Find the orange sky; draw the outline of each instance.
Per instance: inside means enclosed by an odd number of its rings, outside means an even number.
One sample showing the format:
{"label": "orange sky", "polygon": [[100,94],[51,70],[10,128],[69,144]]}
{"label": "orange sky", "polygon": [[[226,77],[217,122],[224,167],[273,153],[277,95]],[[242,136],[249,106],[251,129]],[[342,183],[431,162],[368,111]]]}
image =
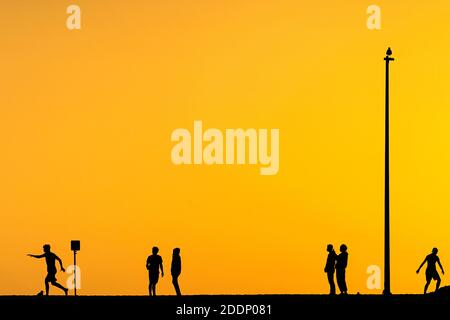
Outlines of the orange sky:
{"label": "orange sky", "polygon": [[[40,253],[42,244],[49,242],[67,265],[71,262],[70,239],[80,239],[82,247],[78,257],[82,273],[82,294],[147,294],[146,258],[153,245],[159,245],[166,269],[170,269],[171,248],[179,245],[183,261],[181,288],[186,294],[243,293],[326,293],[328,289],[323,269],[326,243],[346,243],[349,248],[348,284],[350,292],[379,293],[366,289],[366,266],[383,263],[384,83],[384,52],[391,45],[395,59],[391,66],[392,292],[421,293],[425,275],[414,274],[423,257],[437,245],[444,267],[450,264],[448,228],[450,222],[448,194],[450,186],[450,95],[447,87],[450,82],[449,2],[445,0],[425,1],[265,1],[180,1],[27,1],[0,3],[1,72],[0,81],[0,244],[0,294],[34,294],[43,287],[45,263],[29,259],[27,253]],[[192,130],[193,120],[202,120],[205,128],[280,128],[280,170],[276,176],[260,176],[258,166],[174,166],[170,160],[171,132],[178,127]],[[82,9],[82,30],[66,30],[66,7],[75,2]],[[381,6],[382,30],[368,30],[366,9],[371,3]],[[159,283],[160,294],[173,294],[169,276]],[[57,278],[64,284],[66,276],[60,273]]]}

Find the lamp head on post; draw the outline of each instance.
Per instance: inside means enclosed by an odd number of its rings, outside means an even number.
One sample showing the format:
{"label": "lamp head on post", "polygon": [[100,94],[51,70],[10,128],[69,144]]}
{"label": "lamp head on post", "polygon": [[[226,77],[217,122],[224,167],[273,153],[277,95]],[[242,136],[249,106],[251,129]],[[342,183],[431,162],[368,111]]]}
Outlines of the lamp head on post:
{"label": "lamp head on post", "polygon": [[386,52],[386,57],[383,59],[388,62],[390,61],[393,61],[394,59],[395,58],[391,58],[392,52],[392,51],[390,47],[389,46]]}
{"label": "lamp head on post", "polygon": [[78,240],[72,240],[71,243],[71,250],[75,252],[80,250],[80,241]]}

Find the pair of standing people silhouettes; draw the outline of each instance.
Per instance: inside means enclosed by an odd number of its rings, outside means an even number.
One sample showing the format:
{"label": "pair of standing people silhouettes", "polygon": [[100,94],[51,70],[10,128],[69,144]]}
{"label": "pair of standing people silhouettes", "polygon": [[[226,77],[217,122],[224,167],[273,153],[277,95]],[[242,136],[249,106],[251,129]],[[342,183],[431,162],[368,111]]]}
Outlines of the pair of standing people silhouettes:
{"label": "pair of standing people silhouettes", "polygon": [[334,280],[334,275],[336,272],[336,278],[341,295],[347,295],[346,273],[346,269],[348,262],[348,258],[347,247],[344,243],[340,247],[340,253],[338,256],[334,250],[333,245],[328,244],[327,249],[328,255],[324,271],[327,275],[328,280],[330,287],[330,295],[336,295],[336,288]]}
{"label": "pair of standing people silhouettes", "polygon": [[[158,255],[159,249],[158,247],[152,247],[152,254],[147,258],[146,267],[148,271],[149,275],[149,296],[156,296],[156,285],[159,279],[159,272],[161,269],[161,276],[164,276],[162,256]],[[172,282],[176,292],[177,296],[181,296],[181,293],[178,282],[178,278],[181,273],[181,264],[180,249],[178,248],[173,249],[173,254],[171,268]]]}

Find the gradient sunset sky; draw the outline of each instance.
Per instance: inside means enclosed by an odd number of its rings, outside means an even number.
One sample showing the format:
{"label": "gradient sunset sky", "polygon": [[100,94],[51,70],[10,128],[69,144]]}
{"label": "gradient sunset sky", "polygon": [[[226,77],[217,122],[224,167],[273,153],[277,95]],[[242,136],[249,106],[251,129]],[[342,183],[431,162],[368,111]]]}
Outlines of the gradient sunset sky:
{"label": "gradient sunset sky", "polygon": [[[49,243],[66,265],[71,263],[70,239],[81,239],[81,249],[78,258],[82,274],[81,294],[147,294],[148,276],[144,265],[153,245],[159,246],[167,274],[158,284],[160,294],[173,294],[169,273],[172,248],[180,246],[183,265],[180,287],[185,294],[266,293],[328,293],[328,284],[323,270],[327,243],[349,246],[348,292],[379,293],[366,287],[368,265],[383,265],[384,142],[384,53],[390,45],[395,59],[391,66],[391,160],[392,292],[397,293],[421,293],[425,276],[414,273],[424,257],[437,245],[444,267],[450,268],[450,43],[449,0],[418,1],[302,0],[275,1],[257,0],[44,1],[20,0],[0,3],[0,216],[0,294],[34,294],[43,288],[45,261],[31,260],[26,253],[41,253],[43,243]],[[175,166],[171,161],[171,132],[178,127],[192,130],[193,120],[202,120],[205,128],[278,128],[280,132],[280,170],[276,176],[260,176],[258,166]],[[71,3],[81,6],[82,30],[66,29],[66,9]],[[366,9],[371,3],[381,7],[381,30],[368,30]],[[63,284],[68,276],[60,273],[56,276]]]}

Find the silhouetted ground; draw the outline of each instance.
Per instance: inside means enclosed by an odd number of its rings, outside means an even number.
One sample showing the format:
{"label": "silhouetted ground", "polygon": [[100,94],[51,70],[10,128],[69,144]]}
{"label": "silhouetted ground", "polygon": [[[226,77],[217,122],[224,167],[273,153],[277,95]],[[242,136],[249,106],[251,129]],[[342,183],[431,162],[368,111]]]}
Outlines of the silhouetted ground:
{"label": "silhouetted ground", "polygon": [[[21,319],[30,314],[35,318],[57,319],[86,317],[92,319],[216,319],[300,319],[304,318],[321,319],[325,316],[335,319],[363,319],[376,317],[382,319],[397,316],[401,319],[420,316],[445,315],[450,309],[450,291],[447,287],[440,294],[418,295],[395,295],[388,297],[377,295],[355,295],[330,297],[325,295],[237,295],[185,296],[178,298],[174,296],[147,297],[143,296],[86,296],[70,297],[4,296],[0,297],[0,309],[3,315],[7,314],[11,317]],[[190,312],[195,311],[196,315],[183,314],[178,316],[177,311]],[[210,307],[208,315],[198,307]]]}

